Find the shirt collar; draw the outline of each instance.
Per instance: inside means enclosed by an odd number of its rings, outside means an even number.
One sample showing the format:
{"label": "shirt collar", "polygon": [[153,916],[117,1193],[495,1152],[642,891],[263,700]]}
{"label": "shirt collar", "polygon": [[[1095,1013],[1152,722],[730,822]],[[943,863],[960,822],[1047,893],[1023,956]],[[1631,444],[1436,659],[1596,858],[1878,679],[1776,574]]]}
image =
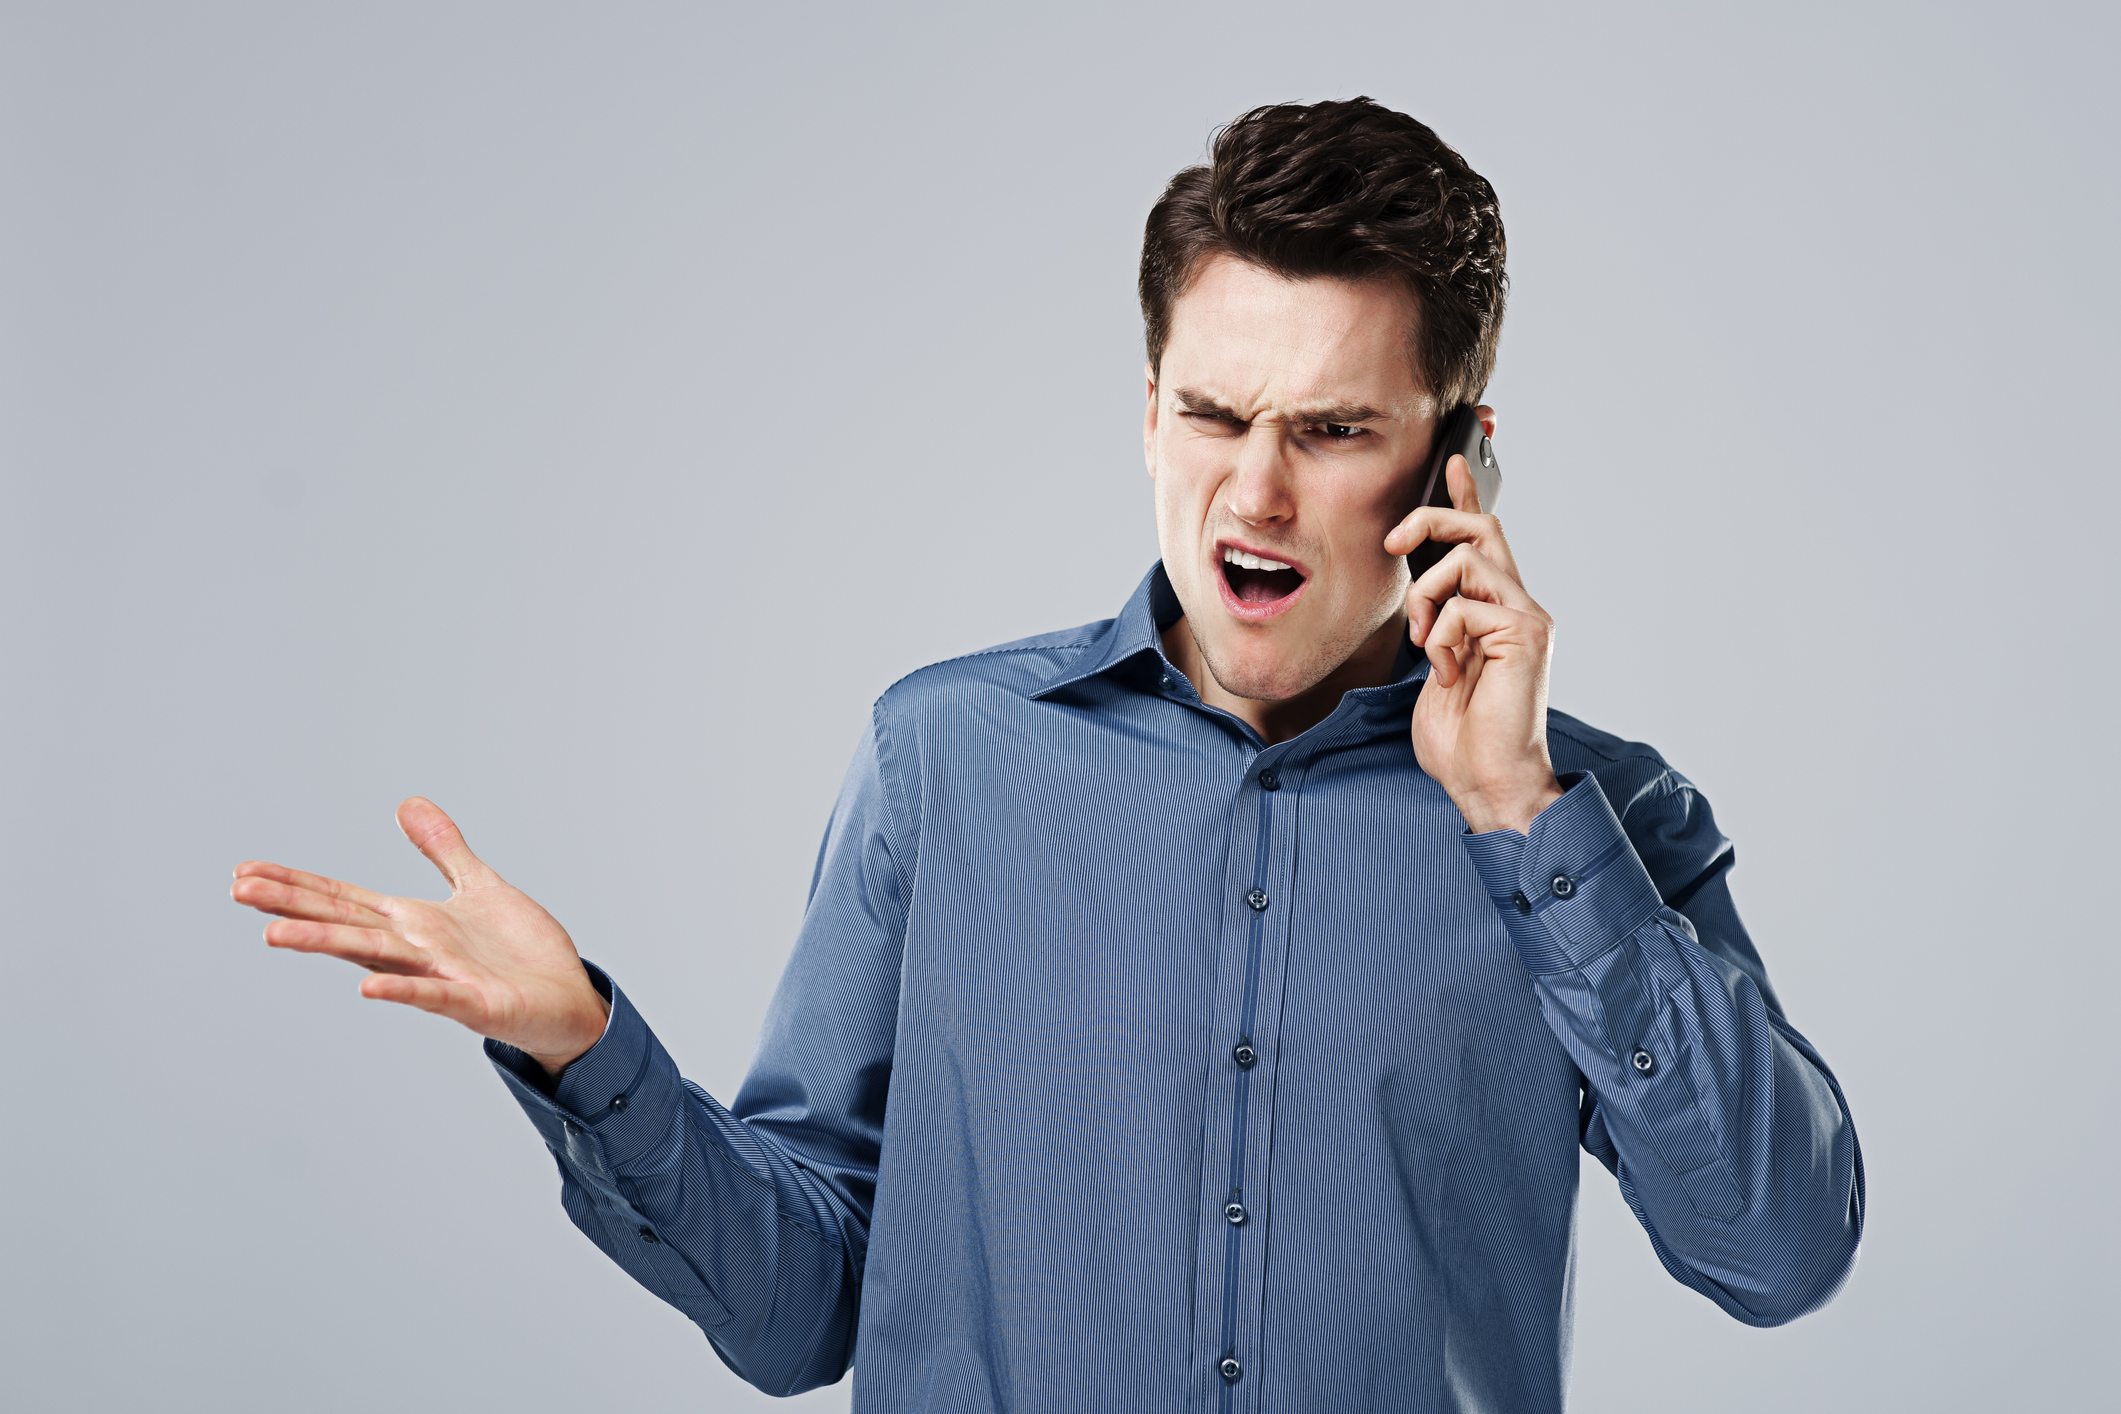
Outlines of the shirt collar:
{"label": "shirt collar", "polygon": [[1030,695],[1041,700],[1075,683],[1122,668],[1147,652],[1162,660],[1160,631],[1182,617],[1182,610],[1159,559],[1142,580],[1121,610],[1082,651]]}
{"label": "shirt collar", "polygon": [[[1076,657],[1061,667],[1054,676],[1029,695],[1041,700],[1075,683],[1103,675],[1125,676],[1121,671],[1148,654],[1160,671],[1169,666],[1162,653],[1161,632],[1182,618],[1183,611],[1160,560],[1148,572],[1119,612]],[[1426,658],[1403,640],[1394,665],[1392,682],[1375,687],[1350,690],[1328,722],[1351,715],[1397,722],[1400,728],[1430,669]]]}

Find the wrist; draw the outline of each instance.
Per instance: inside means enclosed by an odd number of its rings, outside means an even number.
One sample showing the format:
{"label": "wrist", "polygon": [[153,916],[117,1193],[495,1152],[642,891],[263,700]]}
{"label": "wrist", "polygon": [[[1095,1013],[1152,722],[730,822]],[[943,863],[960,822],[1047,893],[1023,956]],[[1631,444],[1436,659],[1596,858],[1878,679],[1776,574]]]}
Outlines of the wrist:
{"label": "wrist", "polygon": [[1494,789],[1470,790],[1454,794],[1454,799],[1471,833],[1482,834],[1504,829],[1526,835],[1535,817],[1565,793],[1550,769],[1543,780]]}
{"label": "wrist", "polygon": [[601,1040],[609,1021],[610,1003],[593,987],[585,985],[586,1004],[576,1009],[577,1024],[571,1028],[575,1043],[550,1051],[523,1051],[542,1067],[549,1077],[556,1081],[567,1067],[587,1053]]}

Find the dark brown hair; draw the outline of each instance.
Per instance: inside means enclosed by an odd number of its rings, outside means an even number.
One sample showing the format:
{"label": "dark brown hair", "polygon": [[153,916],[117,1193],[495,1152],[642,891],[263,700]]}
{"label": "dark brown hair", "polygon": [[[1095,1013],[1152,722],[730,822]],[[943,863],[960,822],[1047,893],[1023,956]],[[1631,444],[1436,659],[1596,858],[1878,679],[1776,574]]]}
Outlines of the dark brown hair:
{"label": "dark brown hair", "polygon": [[1497,198],[1491,186],[1427,126],[1363,96],[1352,100],[1257,107],[1221,130],[1212,144],[1211,165],[1186,168],[1174,177],[1148,216],[1139,281],[1150,364],[1157,369],[1170,331],[1171,309],[1207,257],[1225,253],[1287,278],[1397,279],[1412,293],[1421,313],[1412,339],[1416,374],[1444,411],[1478,399],[1492,373],[1507,290],[1506,247]]}

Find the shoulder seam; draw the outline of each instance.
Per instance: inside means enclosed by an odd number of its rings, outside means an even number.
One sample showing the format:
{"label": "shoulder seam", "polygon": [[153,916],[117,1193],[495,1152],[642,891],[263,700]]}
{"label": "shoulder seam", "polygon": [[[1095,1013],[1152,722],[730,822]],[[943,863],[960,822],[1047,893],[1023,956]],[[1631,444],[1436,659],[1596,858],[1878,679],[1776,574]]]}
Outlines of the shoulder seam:
{"label": "shoulder seam", "polygon": [[1699,791],[1654,749],[1639,743],[1630,743],[1641,749],[1621,755],[1615,755],[1550,720],[1548,729],[1610,764],[1618,765],[1624,762],[1649,762],[1657,767],[1656,773],[1644,787],[1633,792],[1630,798],[1615,807],[1616,817],[1625,825],[1629,816],[1657,783],[1676,781],[1689,790]]}
{"label": "shoulder seam", "polygon": [[968,652],[932,662],[911,670],[887,686],[877,699],[879,703],[897,687],[914,677],[931,669],[982,657],[1003,654],[1080,650],[1093,646],[1097,640],[1093,637],[1082,641],[1044,644],[1019,644],[1001,645]]}
{"label": "shoulder seam", "polygon": [[1579,746],[1607,761],[1617,763],[1623,760],[1655,760],[1666,774],[1673,770],[1654,750],[1646,747],[1639,751],[1628,753],[1624,756],[1615,755],[1562,726],[1549,721],[1549,730],[1555,734],[1565,737]]}
{"label": "shoulder seam", "polygon": [[[902,768],[896,769],[897,782],[885,779],[885,772],[899,766],[893,749],[891,728],[884,698],[880,696],[872,706],[872,729],[878,774],[891,836],[896,847],[891,850],[893,866],[898,878],[900,899],[899,940],[902,949],[910,920],[911,900],[920,847],[918,839],[911,841],[913,861],[909,867],[905,836],[911,822],[900,818],[905,792]],[[896,783],[900,800],[895,802],[891,792]],[[887,763],[887,754],[893,758]]]}

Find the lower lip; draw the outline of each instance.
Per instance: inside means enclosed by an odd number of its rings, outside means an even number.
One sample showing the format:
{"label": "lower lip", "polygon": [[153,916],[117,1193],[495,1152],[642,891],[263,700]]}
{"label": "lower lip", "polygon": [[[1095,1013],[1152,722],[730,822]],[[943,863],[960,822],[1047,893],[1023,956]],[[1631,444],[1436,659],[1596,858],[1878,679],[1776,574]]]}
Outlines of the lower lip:
{"label": "lower lip", "polygon": [[1239,599],[1233,591],[1227,577],[1218,562],[1213,571],[1224,607],[1231,616],[1245,622],[1260,623],[1270,621],[1286,613],[1299,601],[1311,581],[1307,578],[1300,580],[1295,591],[1279,599],[1262,603],[1252,603]]}

